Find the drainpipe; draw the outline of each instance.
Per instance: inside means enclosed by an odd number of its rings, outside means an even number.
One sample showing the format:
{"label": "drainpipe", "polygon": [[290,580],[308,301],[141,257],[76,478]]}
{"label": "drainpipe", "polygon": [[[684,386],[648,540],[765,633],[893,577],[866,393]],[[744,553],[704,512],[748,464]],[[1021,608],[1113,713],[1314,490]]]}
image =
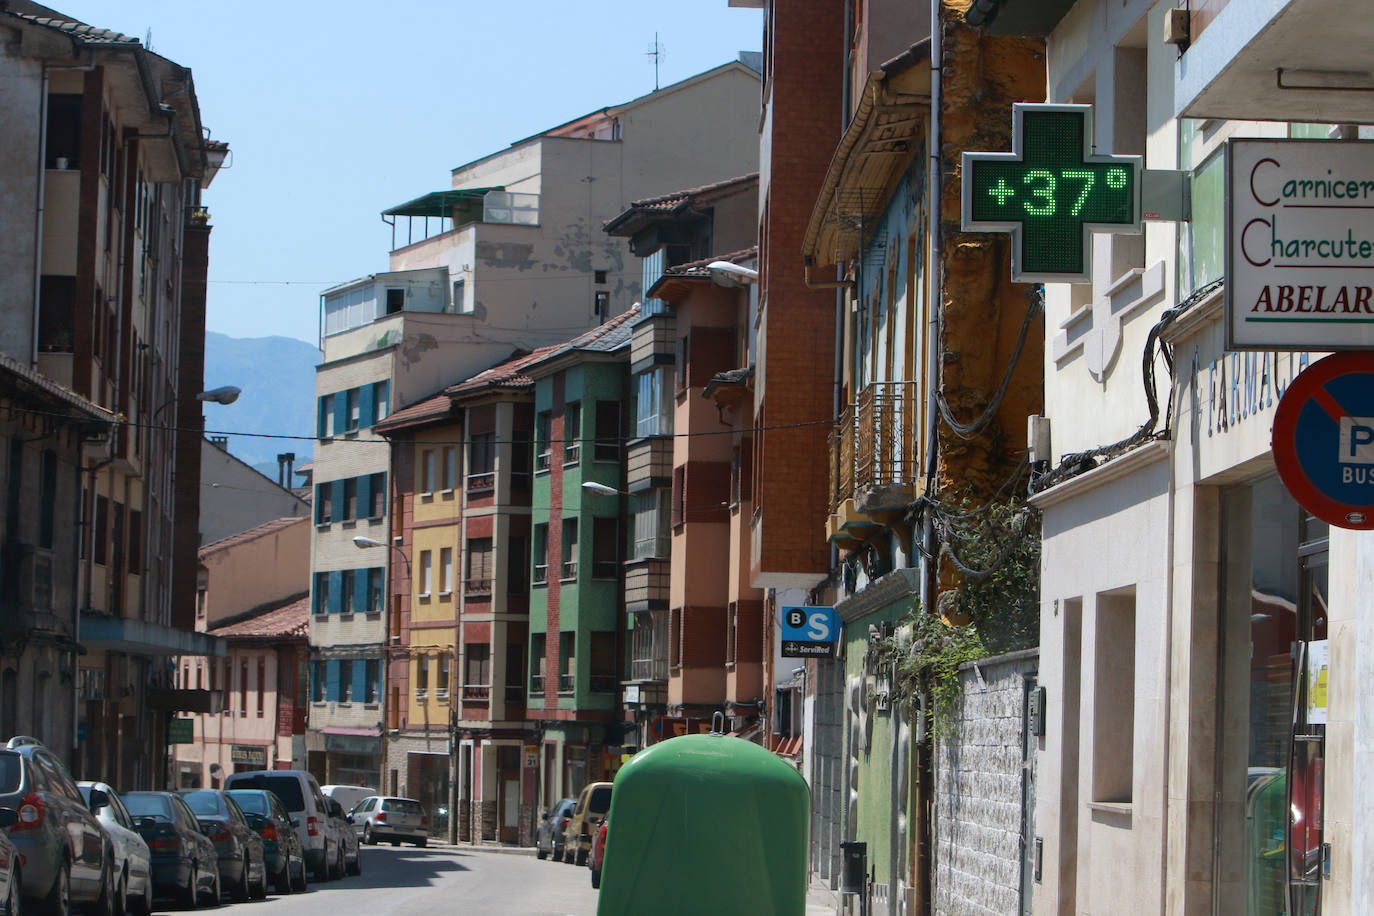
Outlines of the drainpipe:
{"label": "drainpipe", "polygon": [[[925,371],[927,379],[926,417],[927,449],[926,492],[933,490],[938,470],[938,406],[936,400],[941,368],[940,319],[942,304],[941,226],[942,204],[941,168],[941,89],[942,59],[941,0],[934,0],[931,5],[930,33],[931,113],[928,147],[927,197],[928,201],[927,304],[928,316]],[[932,902],[930,890],[931,840],[935,831],[935,804],[929,804],[933,797],[934,755],[934,735],[916,750],[921,783],[919,796],[922,802],[917,813],[918,850],[914,877],[920,890],[917,912],[928,912]],[[922,559],[925,569],[920,584],[922,613],[935,613],[937,559]],[[933,557],[937,548],[931,509],[923,511],[921,536],[926,557]]]}

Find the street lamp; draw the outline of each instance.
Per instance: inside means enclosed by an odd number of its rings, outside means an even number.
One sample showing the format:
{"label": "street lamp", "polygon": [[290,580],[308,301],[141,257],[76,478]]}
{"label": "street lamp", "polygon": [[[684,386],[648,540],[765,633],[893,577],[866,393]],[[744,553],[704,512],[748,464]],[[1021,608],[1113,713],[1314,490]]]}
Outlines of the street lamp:
{"label": "street lamp", "polygon": [[582,489],[598,495],[609,496],[628,495],[618,489],[596,482],[588,481],[581,484]]}
{"label": "street lamp", "polygon": [[[198,392],[193,396],[196,400],[227,405],[236,401],[241,393],[241,389],[235,386],[221,386],[210,390]],[[149,423],[154,426],[162,412],[174,404],[186,399],[191,396],[179,396],[171,399],[159,406],[151,415]]]}

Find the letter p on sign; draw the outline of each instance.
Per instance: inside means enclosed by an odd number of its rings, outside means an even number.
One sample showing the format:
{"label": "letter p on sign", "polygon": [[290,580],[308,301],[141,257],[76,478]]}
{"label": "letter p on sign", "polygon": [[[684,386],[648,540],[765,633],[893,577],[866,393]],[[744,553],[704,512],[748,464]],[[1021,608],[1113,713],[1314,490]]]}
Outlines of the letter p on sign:
{"label": "letter p on sign", "polygon": [[1339,451],[1338,462],[1349,463],[1374,464],[1374,418],[1354,417],[1345,416],[1340,419]]}

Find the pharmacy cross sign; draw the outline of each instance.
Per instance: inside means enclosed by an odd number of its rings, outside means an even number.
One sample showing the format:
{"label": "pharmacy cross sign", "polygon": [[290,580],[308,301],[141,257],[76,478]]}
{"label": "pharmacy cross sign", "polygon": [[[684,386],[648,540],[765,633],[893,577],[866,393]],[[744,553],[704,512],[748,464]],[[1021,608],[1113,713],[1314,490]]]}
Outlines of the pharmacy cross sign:
{"label": "pharmacy cross sign", "polygon": [[1015,282],[1090,282],[1091,230],[1138,234],[1141,224],[1141,159],[1136,156],[1093,155],[1092,148],[1092,106],[1016,103],[1013,109],[1012,153],[970,152],[963,153],[962,220],[965,231],[1012,233],[1011,279]]}

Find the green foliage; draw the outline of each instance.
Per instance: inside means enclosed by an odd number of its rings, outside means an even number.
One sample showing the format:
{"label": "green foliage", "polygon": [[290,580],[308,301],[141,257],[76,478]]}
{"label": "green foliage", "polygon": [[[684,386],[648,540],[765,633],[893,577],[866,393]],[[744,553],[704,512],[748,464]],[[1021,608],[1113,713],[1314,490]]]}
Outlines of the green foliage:
{"label": "green foliage", "polygon": [[942,522],[944,551],[958,570],[957,584],[941,594],[941,614],[948,618],[970,621],[990,655],[1037,646],[1039,634],[1040,514],[1019,499],[990,502],[977,512],[967,512],[969,499],[961,500],[962,514],[947,516]]}
{"label": "green foliage", "polygon": [[893,667],[894,681],[892,688],[894,698],[914,707],[918,695],[925,694],[931,698],[930,714],[934,731],[946,736],[953,730],[962,689],[958,667],[988,654],[976,630],[971,626],[952,625],[936,616],[918,609],[898,624],[897,637],[889,638],[886,650]]}

